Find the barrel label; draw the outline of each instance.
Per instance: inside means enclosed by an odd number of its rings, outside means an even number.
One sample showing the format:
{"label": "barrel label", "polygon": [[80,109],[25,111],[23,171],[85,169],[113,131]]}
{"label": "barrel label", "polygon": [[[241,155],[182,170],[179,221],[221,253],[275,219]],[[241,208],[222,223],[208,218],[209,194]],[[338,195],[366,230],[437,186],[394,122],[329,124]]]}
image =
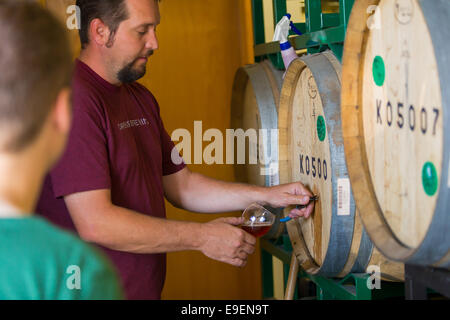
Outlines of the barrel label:
{"label": "barrel label", "polygon": [[436,192],[438,188],[438,177],[436,169],[433,163],[429,162],[426,162],[423,167],[422,172],[422,181],[423,187],[425,191],[428,196],[433,196]]}
{"label": "barrel label", "polygon": [[322,179],[326,181],[327,180],[328,172],[327,164],[326,160],[302,154],[299,154],[299,164],[300,174],[311,176],[314,178]]}
{"label": "barrel label", "polygon": [[374,59],[372,68],[373,78],[376,85],[381,87],[384,83],[385,79],[385,65],[382,57],[378,56],[377,55]]}
{"label": "barrel label", "polygon": [[438,122],[440,115],[440,108],[435,107],[427,108],[425,106],[419,107],[415,106],[412,104],[407,105],[402,102],[398,102],[390,101],[384,102],[380,99],[376,99],[375,103],[376,107],[374,111],[376,111],[376,125],[385,125],[388,127],[396,127],[394,128],[409,130],[413,132],[418,131],[424,135],[429,134],[435,136]]}
{"label": "barrel label", "polygon": [[350,215],[350,182],[348,178],[339,178],[337,182],[337,189],[338,193],[337,200],[338,200],[337,213],[338,216],[346,216]]}

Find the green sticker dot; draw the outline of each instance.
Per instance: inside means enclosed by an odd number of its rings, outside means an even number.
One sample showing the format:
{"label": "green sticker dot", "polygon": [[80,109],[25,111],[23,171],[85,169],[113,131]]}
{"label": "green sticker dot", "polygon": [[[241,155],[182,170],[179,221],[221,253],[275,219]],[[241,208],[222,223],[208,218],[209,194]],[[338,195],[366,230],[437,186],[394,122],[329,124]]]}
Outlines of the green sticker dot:
{"label": "green sticker dot", "polygon": [[423,167],[422,172],[422,179],[423,187],[425,191],[428,196],[433,196],[436,192],[438,188],[438,178],[436,169],[432,162],[426,162]]}
{"label": "green sticker dot", "polygon": [[383,60],[381,56],[377,56],[374,58],[373,65],[373,75],[374,81],[376,85],[381,87],[384,83],[385,79],[385,65]]}
{"label": "green sticker dot", "polygon": [[326,128],[325,121],[323,117],[324,116],[319,116],[317,120],[317,131],[318,137],[320,141],[324,141],[324,140],[326,136]]}

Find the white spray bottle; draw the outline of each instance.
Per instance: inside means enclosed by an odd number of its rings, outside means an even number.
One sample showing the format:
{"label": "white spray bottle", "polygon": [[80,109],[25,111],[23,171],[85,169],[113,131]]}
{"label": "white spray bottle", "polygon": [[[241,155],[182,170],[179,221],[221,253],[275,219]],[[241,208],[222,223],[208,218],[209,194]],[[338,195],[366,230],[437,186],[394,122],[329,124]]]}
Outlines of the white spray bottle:
{"label": "white spray bottle", "polygon": [[273,41],[279,41],[280,45],[281,53],[286,70],[289,66],[292,61],[298,57],[294,49],[288,40],[289,33],[291,26],[290,15],[286,14],[278,23],[275,30]]}

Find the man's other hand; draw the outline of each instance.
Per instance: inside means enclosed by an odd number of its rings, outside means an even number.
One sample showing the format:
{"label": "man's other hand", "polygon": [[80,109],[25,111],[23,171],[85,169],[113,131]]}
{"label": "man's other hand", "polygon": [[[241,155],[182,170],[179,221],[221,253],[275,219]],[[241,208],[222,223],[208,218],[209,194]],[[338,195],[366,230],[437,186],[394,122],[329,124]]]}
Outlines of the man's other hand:
{"label": "man's other hand", "polygon": [[202,238],[202,243],[200,250],[208,257],[212,259],[230,264],[239,267],[244,267],[247,263],[248,255],[253,254],[255,250],[256,238],[246,232],[237,226],[243,223],[243,218],[239,217],[228,217],[226,218],[220,218],[203,224],[201,234],[198,236]]}

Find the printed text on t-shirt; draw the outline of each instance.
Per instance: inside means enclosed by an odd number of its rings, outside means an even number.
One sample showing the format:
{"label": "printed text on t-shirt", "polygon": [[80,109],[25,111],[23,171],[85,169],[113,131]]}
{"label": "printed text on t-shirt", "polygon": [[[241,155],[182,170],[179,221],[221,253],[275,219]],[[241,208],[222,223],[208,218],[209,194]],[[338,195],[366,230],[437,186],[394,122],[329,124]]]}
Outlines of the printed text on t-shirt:
{"label": "printed text on t-shirt", "polygon": [[143,119],[129,120],[118,124],[119,130],[122,130],[127,129],[132,127],[147,126],[150,124],[148,120],[145,118],[141,118]]}

